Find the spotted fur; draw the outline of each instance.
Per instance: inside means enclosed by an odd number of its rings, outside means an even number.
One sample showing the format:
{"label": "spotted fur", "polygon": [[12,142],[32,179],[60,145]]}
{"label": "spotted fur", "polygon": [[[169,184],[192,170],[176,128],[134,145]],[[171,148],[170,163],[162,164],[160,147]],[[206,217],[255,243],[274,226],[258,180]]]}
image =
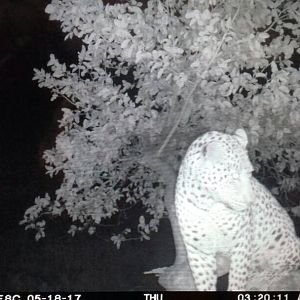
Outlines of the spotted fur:
{"label": "spotted fur", "polygon": [[239,129],[232,135],[226,134],[214,131],[206,133],[195,140],[189,148],[180,167],[176,188],[175,205],[181,231],[188,254],[189,264],[191,268],[197,290],[215,290],[221,262],[224,270],[224,260],[227,264],[229,273],[229,290],[244,290],[254,285],[259,275],[266,283],[265,289],[268,289],[274,280],[290,271],[300,267],[300,242],[295,233],[294,225],[286,212],[268,190],[252,176],[253,167],[249,159],[246,147],[248,140],[244,130]]}

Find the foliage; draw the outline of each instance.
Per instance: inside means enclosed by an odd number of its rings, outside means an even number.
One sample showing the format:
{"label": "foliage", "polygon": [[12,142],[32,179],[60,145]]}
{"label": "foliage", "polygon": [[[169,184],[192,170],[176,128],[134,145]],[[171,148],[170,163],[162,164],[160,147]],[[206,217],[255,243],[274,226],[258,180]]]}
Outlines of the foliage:
{"label": "foliage", "polygon": [[[77,62],[69,66],[60,62],[52,53],[48,63],[49,71],[35,70],[34,80],[38,81],[39,87],[46,87],[52,91],[52,100],[61,96],[73,105],[69,108],[63,108],[63,116],[60,122],[61,132],[57,137],[55,147],[44,152],[47,171],[50,177],[62,171],[64,179],[54,198],[48,196],[35,199],[35,205],[26,211],[22,224],[37,229],[37,240],[44,235],[44,215],[60,215],[66,211],[73,223],[70,234],[87,227],[92,234],[96,225],[141,202],[150,217],[140,216],[136,229],[141,239],[148,238],[151,231],[156,230],[164,213],[163,194],[163,182],[167,183],[168,179],[155,173],[143,158],[144,153],[157,151],[157,145],[161,146],[160,153],[169,145],[167,152],[170,163],[176,167],[178,155],[183,153],[193,137],[192,132],[201,133],[206,130],[218,130],[231,132],[240,127],[247,129],[250,140],[249,154],[257,170],[261,164],[273,175],[279,188],[286,192],[299,188],[300,144],[300,72],[292,63],[293,55],[299,53],[300,17],[300,3],[296,1],[270,0],[186,1],[165,0],[149,0],[145,7],[133,0],[122,4],[106,5],[100,0],[53,0],[46,8],[51,20],[59,21],[67,39],[80,38],[83,44]],[[132,233],[128,227],[121,233],[111,238],[117,245]]]}

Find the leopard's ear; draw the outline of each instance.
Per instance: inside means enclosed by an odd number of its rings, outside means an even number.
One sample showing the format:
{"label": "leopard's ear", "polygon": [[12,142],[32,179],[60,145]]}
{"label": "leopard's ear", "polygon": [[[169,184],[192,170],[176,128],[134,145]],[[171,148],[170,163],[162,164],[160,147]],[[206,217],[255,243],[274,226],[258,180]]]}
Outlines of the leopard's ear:
{"label": "leopard's ear", "polygon": [[223,160],[224,159],[224,155],[226,155],[226,153],[224,153],[224,149],[221,147],[220,142],[216,141],[208,143],[202,148],[202,153],[203,155],[206,159],[207,160],[211,162],[218,162]]}
{"label": "leopard's ear", "polygon": [[248,143],[248,139],[247,134],[245,130],[241,128],[240,128],[236,130],[234,134],[237,138],[241,145],[246,148],[246,147]]}

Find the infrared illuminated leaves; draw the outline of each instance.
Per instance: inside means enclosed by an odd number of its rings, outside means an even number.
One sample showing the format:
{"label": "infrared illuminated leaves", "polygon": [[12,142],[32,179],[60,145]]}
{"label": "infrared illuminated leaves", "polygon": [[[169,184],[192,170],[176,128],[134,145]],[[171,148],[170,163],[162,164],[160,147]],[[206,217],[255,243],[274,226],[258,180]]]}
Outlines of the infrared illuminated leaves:
{"label": "infrared illuminated leaves", "polygon": [[[164,183],[168,184],[168,178],[154,172],[151,165],[143,166],[143,156],[148,152],[154,152],[162,145],[170,131],[175,126],[175,133],[169,141],[164,154],[176,169],[179,165],[178,160],[196,135],[208,130],[232,132],[237,128],[245,128],[249,136],[249,153],[257,171],[262,165],[273,174],[280,191],[288,192],[292,189],[299,189],[299,184],[300,150],[300,84],[299,70],[293,66],[291,59],[299,49],[299,24],[300,2],[275,1],[167,1],[149,0],[143,9],[140,3],[133,1],[113,5],[105,4],[100,0],[53,0],[45,7],[50,19],[59,21],[66,38],[76,37],[82,40],[82,46],[78,54],[78,59],[70,65],[59,61],[55,54],[51,54],[46,69],[34,69],[34,79],[40,87],[47,87],[52,93],[51,100],[62,99],[66,100],[59,123],[61,131],[56,138],[54,147],[44,152],[47,173],[52,177],[59,173],[63,177],[61,185],[54,195],[36,199],[34,205],[26,211],[22,223],[28,228],[37,230],[37,240],[45,235],[44,216],[67,213],[74,224],[70,228],[70,234],[86,229],[91,235],[103,221],[122,213],[123,205],[141,204],[144,210],[129,230],[114,234],[111,240],[118,246],[136,233],[140,239],[148,239],[151,231],[156,231],[164,212]],[[293,152],[287,152],[292,146]]]}

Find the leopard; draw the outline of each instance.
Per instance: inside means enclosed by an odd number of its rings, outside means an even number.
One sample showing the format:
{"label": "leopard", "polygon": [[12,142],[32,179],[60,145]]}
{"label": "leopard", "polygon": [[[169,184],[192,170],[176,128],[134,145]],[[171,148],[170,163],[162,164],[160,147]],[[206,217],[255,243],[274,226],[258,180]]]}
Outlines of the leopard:
{"label": "leopard", "polygon": [[175,191],[175,208],[181,234],[186,248],[189,266],[192,272],[196,289],[200,291],[215,291],[218,277],[228,272],[228,291],[234,291],[256,290],[258,283],[263,290],[271,290],[283,277],[300,268],[300,240],[297,236],[293,222],[289,215],[270,191],[255,178],[253,174],[254,169],[247,150],[248,138],[246,131],[242,127],[231,134],[215,131],[208,131],[197,138],[189,147],[180,165]]}

